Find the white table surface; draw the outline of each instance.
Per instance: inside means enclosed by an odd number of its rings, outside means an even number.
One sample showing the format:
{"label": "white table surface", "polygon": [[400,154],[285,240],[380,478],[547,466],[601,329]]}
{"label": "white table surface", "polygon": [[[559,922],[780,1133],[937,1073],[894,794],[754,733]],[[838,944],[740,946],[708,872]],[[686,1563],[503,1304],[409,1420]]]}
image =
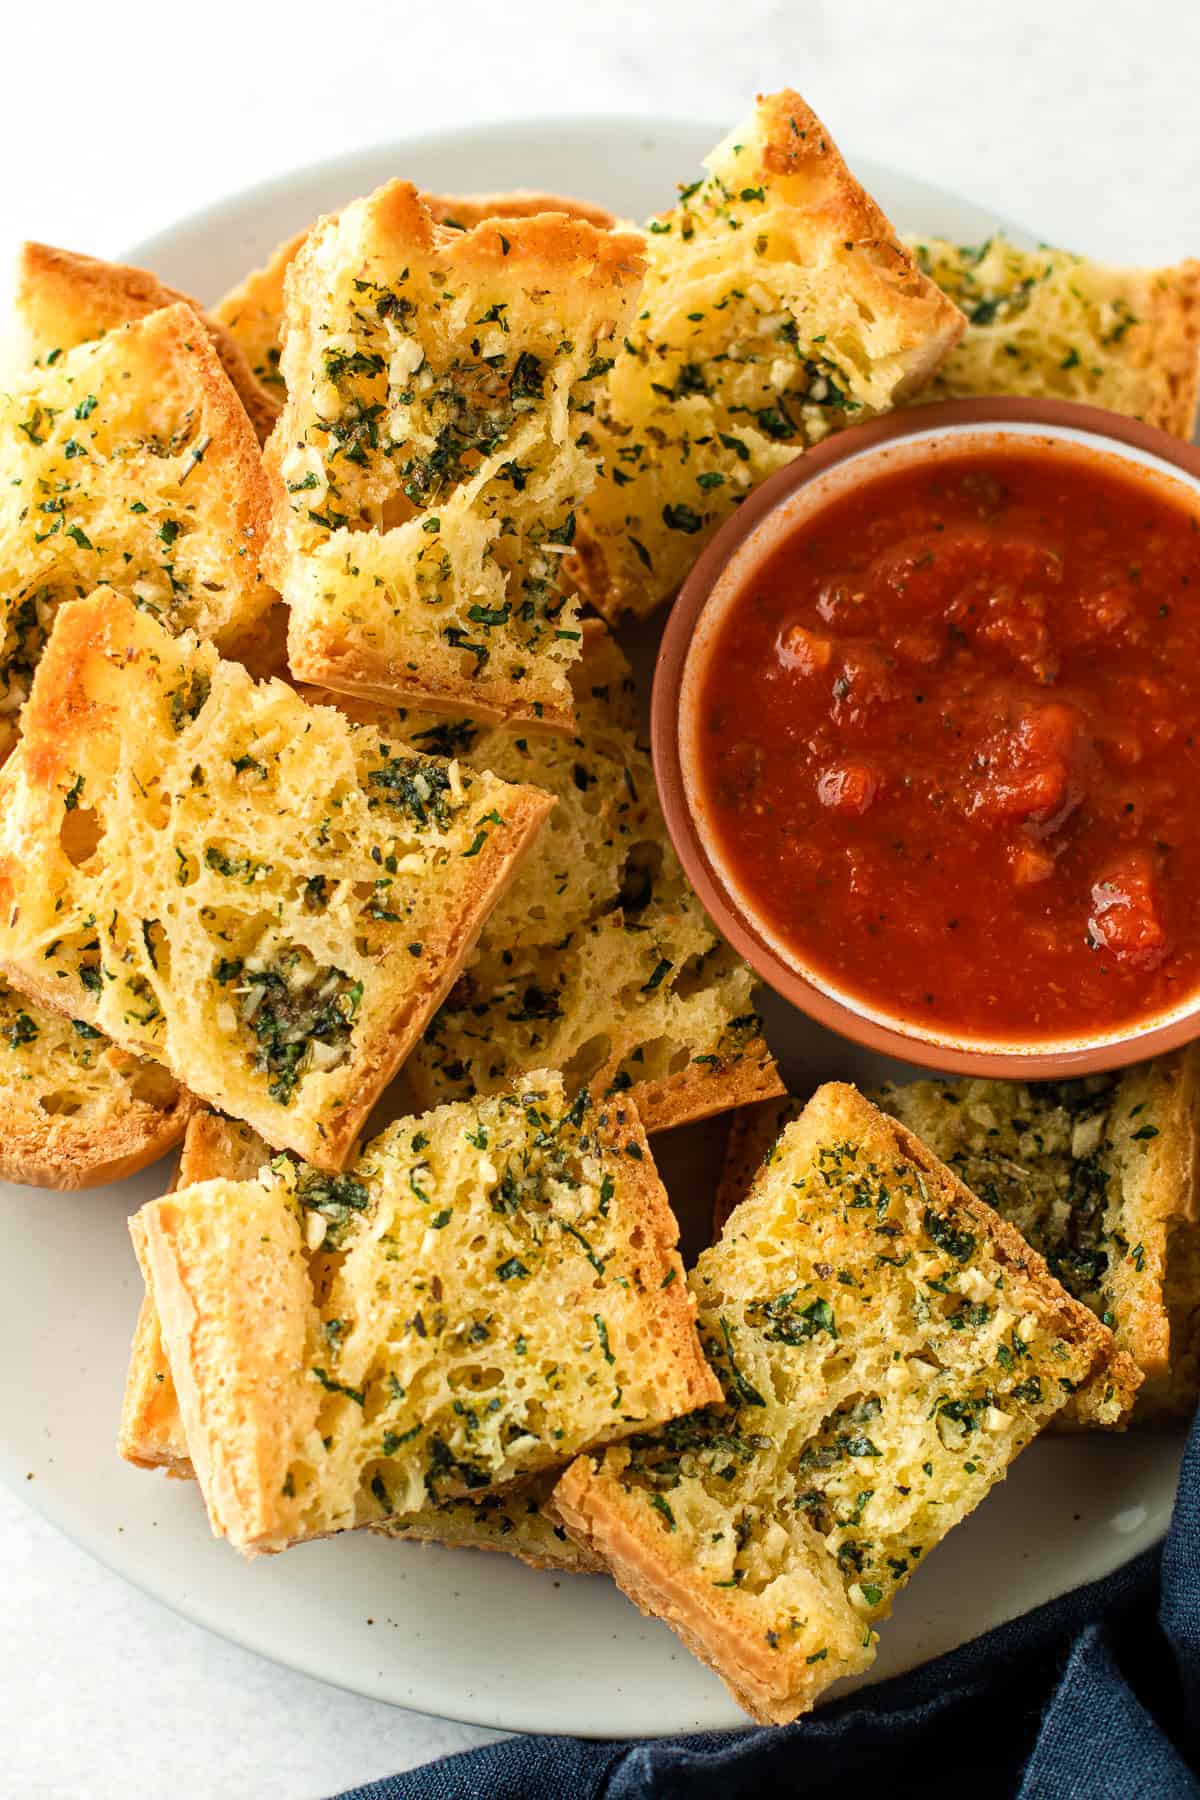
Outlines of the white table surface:
{"label": "white table surface", "polygon": [[[412,133],[493,119],[612,111],[736,118],[756,90],[796,85],[823,116],[852,161],[856,150],[967,194],[1052,240],[1117,260],[1155,262],[1200,252],[1200,130],[1195,123],[1195,72],[1200,63],[1200,5],[1180,0],[1009,0],[1002,7],[948,7],[943,0],[778,0],[439,0],[360,0],[354,5],[211,0],[202,8],[63,0],[54,8],[8,8],[0,34],[5,72],[0,119],[0,263],[24,236],[110,256],[193,210],[292,166]],[[268,1664],[178,1619],[89,1560],[11,1495],[0,1491],[0,1795],[126,1800],[169,1794],[175,1800],[306,1800],[490,1740],[494,1734],[369,1702]]]}

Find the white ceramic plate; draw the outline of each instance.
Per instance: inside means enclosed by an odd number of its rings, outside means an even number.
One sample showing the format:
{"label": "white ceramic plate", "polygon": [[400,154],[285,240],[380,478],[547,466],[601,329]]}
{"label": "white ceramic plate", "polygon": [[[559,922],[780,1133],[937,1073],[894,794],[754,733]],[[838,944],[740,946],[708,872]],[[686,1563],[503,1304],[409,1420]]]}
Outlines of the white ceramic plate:
{"label": "white ceramic plate", "polygon": [[[118,1186],[72,1197],[0,1187],[0,1218],[9,1261],[0,1326],[0,1470],[35,1507],[99,1559],[191,1619],[277,1661],[370,1696],[462,1720],[514,1729],[618,1737],[740,1725],[745,1719],[713,1675],[692,1660],[666,1628],[646,1620],[604,1579],[539,1575],[503,1556],[394,1544],[362,1532],[249,1564],[211,1537],[196,1487],[126,1467],[113,1450],[120,1399],[140,1285],[124,1227],[125,1214],[164,1189],[166,1166]],[[632,119],[557,121],[455,132],[358,154],[249,191],[133,249],[129,257],[204,300],[213,299],[313,217],[399,173],[440,192],[536,187],[598,200],[631,217],[664,206],[724,127]],[[1034,1445],[1004,1485],[948,1541],[900,1598],[871,1679],[902,1670],[1118,1565],[1162,1535],[1172,1504],[1180,1447],[1176,1439],[1091,1437]],[[858,172],[902,228],[977,241],[998,223],[979,208],[887,169],[857,162]],[[830,1075],[870,1082],[887,1072],[882,1064],[777,1003],[767,1007],[770,1037],[800,1091]],[[702,1243],[719,1134],[702,1126],[658,1140],[659,1162],[683,1222],[688,1254]]]}

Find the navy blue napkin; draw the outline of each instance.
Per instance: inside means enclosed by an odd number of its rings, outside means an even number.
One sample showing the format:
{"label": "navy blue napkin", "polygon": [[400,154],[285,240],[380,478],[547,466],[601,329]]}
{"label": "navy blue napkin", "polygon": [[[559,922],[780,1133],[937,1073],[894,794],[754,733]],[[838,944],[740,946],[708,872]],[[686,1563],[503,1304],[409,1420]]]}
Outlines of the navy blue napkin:
{"label": "navy blue napkin", "polygon": [[843,1699],[790,1727],[619,1744],[547,1737],[514,1738],[354,1790],[339,1800],[759,1800],[764,1797],[853,1800],[866,1793],[938,1800],[1200,1800],[1200,1449],[1200,1423],[1193,1423],[1168,1538],[1101,1582],[1079,1589],[912,1672]]}

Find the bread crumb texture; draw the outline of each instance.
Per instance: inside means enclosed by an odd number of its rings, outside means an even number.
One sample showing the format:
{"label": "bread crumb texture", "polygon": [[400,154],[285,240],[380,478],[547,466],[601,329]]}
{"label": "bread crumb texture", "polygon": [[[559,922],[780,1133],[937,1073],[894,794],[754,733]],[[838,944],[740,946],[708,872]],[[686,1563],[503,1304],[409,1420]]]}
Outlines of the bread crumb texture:
{"label": "bread crumb texture", "polygon": [[190,306],[177,305],[60,354],[24,374],[0,398],[0,451],[9,475],[0,490],[0,590],[4,633],[0,656],[0,755],[8,753],[16,739],[16,719],[61,602],[106,582],[173,629],[187,627],[224,645],[265,611],[273,598],[257,572],[268,500],[258,447],[247,417]]}
{"label": "bread crumb texture", "polygon": [[409,1514],[539,1473],[583,1448],[644,1429],[714,1399],[718,1389],[697,1342],[691,1302],[674,1245],[678,1233],[635,1114],[623,1105],[594,1108],[584,1094],[568,1104],[558,1077],[545,1074],[534,1087],[393,1124],[340,1176],[302,1168],[283,1156],[256,1182],[211,1180],[144,1207],[136,1219],[190,1452],[215,1530],[245,1550],[277,1550],[300,1539]]}
{"label": "bread crumb texture", "polygon": [[371,1105],[452,982],[482,923],[552,802],[547,796],[391,743],[328,708],[308,705],[280,681],[260,683],[189,633],[174,638],[132,601],[104,589],[61,608],[24,714],[21,746],[4,771],[0,851],[0,963],[21,991],[104,1032],[127,1051],[160,1059],[192,1091],[321,1167],[340,1167]]}
{"label": "bread crumb texture", "polygon": [[[579,1573],[602,1566],[580,1549],[546,1510],[546,1503],[561,1470],[554,1469],[499,1490],[445,1500],[374,1528],[393,1538],[507,1552],[534,1566]],[[153,1296],[147,1291],[140,1311],[128,1371],[119,1447],[126,1460],[145,1468],[165,1468],[171,1475],[190,1478],[194,1475]],[[237,1182],[253,1180],[272,1160],[271,1148],[247,1126],[203,1110],[189,1120],[176,1186],[180,1188],[218,1178]],[[141,1257],[142,1228],[135,1220],[132,1230]]]}
{"label": "bread crumb texture", "polygon": [[118,1048],[89,1023],[46,1010],[0,980],[0,1179],[61,1189],[75,1189],[119,1179],[161,1156],[179,1140],[196,1105],[190,1094],[158,1063]]}
{"label": "bread crumb texture", "polygon": [[588,447],[604,464],[581,512],[578,562],[585,593],[607,617],[647,613],[676,590],[708,539],[755,486],[832,430],[886,410],[925,381],[962,331],[962,315],[919,270],[879,208],[853,177],[824,126],[797,93],[787,90],[766,98],[706,159],[707,174],[681,189],[676,206],[649,222],[646,235],[647,276],[638,313],[619,349],[588,430]]}
{"label": "bread crumb texture", "polygon": [[[212,317],[225,327],[242,351],[258,382],[280,403],[286,391],[281,366],[286,272],[308,234],[302,231],[279,245],[264,265],[252,271],[212,308]],[[523,190],[502,193],[443,196],[424,193],[420,196],[436,223],[464,231],[492,217],[518,218],[553,212],[584,219],[601,228],[613,228],[618,221],[605,209],[586,202]]]}
{"label": "bread crumb texture", "polygon": [[274,505],[268,568],[291,608],[289,659],[297,678],[368,696],[420,700],[448,710],[567,726],[572,721],[568,669],[580,652],[577,604],[562,574],[581,494],[595,474],[579,439],[641,284],[640,240],[559,214],[485,221],[465,231],[440,225],[412,185],[395,181],[314,227],[288,268],[282,368],[288,399],[266,452]]}
{"label": "bread crumb texture", "polygon": [[1161,269],[1118,269],[1051,247],[1023,250],[999,234],[972,248],[937,239],[908,240],[922,269],[968,317],[968,329],[918,398],[924,400],[991,395],[1048,396],[1086,402],[1126,414],[1187,439],[1195,429],[1200,363],[1200,259]]}
{"label": "bread crumb texture", "polygon": [[[1148,1378],[1136,1400],[1139,1418],[1195,1395],[1199,1323],[1179,1277],[1195,1254],[1199,1053],[1194,1048],[1128,1069],[1072,1081],[1030,1084],[984,1080],[928,1081],[884,1089],[878,1103],[912,1129],[977,1195],[1015,1225],[1064,1287],[1102,1320]],[[1075,1406],[1087,1423],[1113,1423],[1112,1406],[1088,1384]]]}
{"label": "bread crumb texture", "polygon": [[719,938],[685,879],[662,819],[649,752],[636,734],[636,702],[629,664],[599,620],[585,623],[582,658],[571,675],[577,720],[574,735],[526,734],[456,722],[402,721],[415,745],[457,754],[510,780],[527,781],[556,796],[555,810],[507,896],[486,923],[478,950],[415,1050],[405,1071],[423,1105],[504,1089],[514,1073],[548,1065],[563,1070],[572,1091],[587,1083],[595,1094],[628,1090],[648,1131],[659,1131],[782,1090],[753,1002],[754,974]]}
{"label": "bread crumb texture", "polygon": [[759,1720],[784,1723],[809,1707],[831,1682],[872,1662],[877,1622],[888,1614],[895,1594],[949,1529],[977,1505],[1019,1452],[1113,1348],[1108,1334],[1056,1284],[1018,1238],[908,1134],[846,1086],[820,1088],[690,1278],[704,1348],[723,1386],[724,1402],[573,1465],[554,1492],[554,1506],[574,1536],[609,1562],[617,1579],[643,1608],[666,1619]]}

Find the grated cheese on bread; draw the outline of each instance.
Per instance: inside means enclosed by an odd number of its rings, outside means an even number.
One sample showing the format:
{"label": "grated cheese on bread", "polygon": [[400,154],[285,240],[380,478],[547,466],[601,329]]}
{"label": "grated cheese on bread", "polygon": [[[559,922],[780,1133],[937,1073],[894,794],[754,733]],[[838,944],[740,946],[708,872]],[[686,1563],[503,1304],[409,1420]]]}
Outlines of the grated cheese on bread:
{"label": "grated cheese on bread", "polygon": [[38,1006],[0,979],[0,1179],[61,1190],[86,1188],[121,1179],[157,1159],[178,1142],[197,1103],[159,1064],[117,1048],[92,1026]]}
{"label": "grated cheese on bread", "polygon": [[[1101,1319],[1147,1377],[1136,1401],[1138,1418],[1170,1409],[1168,1390],[1184,1395],[1189,1412],[1197,1396],[1195,1360],[1200,1347],[1188,1280],[1172,1282],[1174,1261],[1186,1270],[1189,1245],[1197,1230],[1200,1129],[1200,1050],[1194,1047],[1130,1068],[1071,1081],[1032,1084],[986,1080],[924,1081],[882,1090],[878,1103],[908,1126],[985,1201],[1016,1226],[1066,1288]],[[1174,1366],[1185,1357],[1191,1366],[1190,1387]],[[1114,1422],[1089,1417],[1078,1396],[1086,1422]]]}
{"label": "grated cheese on bread", "polygon": [[1024,1446],[1115,1351],[1110,1334],[1057,1284],[1015,1231],[966,1190],[917,1140],[848,1087],[831,1083],[818,1090],[690,1278],[706,1352],[723,1385],[723,1404],[573,1463],[554,1492],[553,1506],[576,1541],[606,1560],[617,1580],[643,1610],[664,1619],[763,1723],[784,1723],[811,1707],[832,1681],[868,1667],[894,1596],[942,1538],[982,1500]]}
{"label": "grated cheese on bread", "polygon": [[[254,270],[211,309],[211,316],[227,329],[240,348],[259,383],[281,404],[286,391],[281,368],[285,274],[309,233],[302,231],[279,245],[263,267]],[[465,230],[493,216],[516,218],[552,212],[580,218],[607,230],[618,222],[606,209],[572,199],[521,190],[504,193],[455,196],[421,195],[425,204],[437,223]]]}
{"label": "grated cheese on bread", "polygon": [[16,310],[25,329],[30,358],[50,366],[62,351],[179,302],[188,305],[198,316],[224,370],[244,406],[260,442],[265,441],[279,413],[279,401],[258,381],[234,335],[189,296],[163,283],[150,272],[35,243],[23,244],[17,267]]}
{"label": "grated cheese on bread", "polygon": [[853,177],[823,125],[798,94],[788,90],[759,99],[754,112],[706,158],[707,175],[682,189],[677,204],[649,224],[646,242],[647,275],[638,314],[618,352],[588,431],[588,446],[602,461],[600,480],[582,502],[577,570],[587,598],[608,618],[647,613],[674,593],[710,537],[755,486],[832,430],[886,410],[923,385],[963,330],[961,314],[919,270],[876,204]]}
{"label": "grated cheese on bread", "polygon": [[577,607],[563,580],[563,559],[575,532],[575,506],[595,471],[578,441],[616,334],[624,330],[643,272],[639,240],[560,215],[485,221],[465,231],[439,225],[411,184],[396,181],[315,226],[287,270],[284,350],[285,409],[265,453],[274,496],[267,568],[291,608],[288,658],[296,678],[373,699],[410,701],[479,717],[523,719],[562,729],[572,723],[568,669],[578,655]]}
{"label": "grated cheese on bread", "polygon": [[281,1158],[255,1182],[210,1180],[143,1207],[136,1222],[190,1451],[215,1531],[247,1552],[266,1551],[492,1489],[545,1470],[586,1445],[607,1442],[709,1402],[719,1391],[699,1348],[676,1245],[677,1229],[635,1113],[623,1103],[593,1107],[584,1094],[569,1105],[556,1075],[542,1076],[509,1094],[397,1122],[376,1138],[343,1176],[322,1175]]}
{"label": "grated cheese on bread", "polygon": [[21,376],[0,399],[0,450],[8,475],[0,490],[0,756],[8,753],[16,739],[16,720],[57,610],[63,601],[107,582],[174,628],[187,627],[226,646],[258,620],[273,600],[257,571],[268,501],[258,447],[245,413],[191,307],[177,304],[76,348]]}
{"label": "grated cheese on bread", "polygon": [[339,1168],[376,1098],[454,980],[487,915],[552,803],[537,791],[409,751],[328,708],[309,706],[282,682],[259,683],[190,634],[174,638],[129,601],[104,589],[60,609],[24,714],[22,743],[0,777],[0,969],[39,1003],[94,1024],[129,1052],[157,1057],[194,1092],[322,1168]]}
{"label": "grated cheese on bread", "polygon": [[922,269],[968,317],[966,333],[917,397],[920,401],[983,395],[1044,395],[1086,402],[1136,417],[1187,440],[1195,431],[1200,373],[1200,259],[1161,269],[1119,269],[1048,247],[1025,251],[997,234],[978,247],[964,247],[939,239],[908,240]]}

